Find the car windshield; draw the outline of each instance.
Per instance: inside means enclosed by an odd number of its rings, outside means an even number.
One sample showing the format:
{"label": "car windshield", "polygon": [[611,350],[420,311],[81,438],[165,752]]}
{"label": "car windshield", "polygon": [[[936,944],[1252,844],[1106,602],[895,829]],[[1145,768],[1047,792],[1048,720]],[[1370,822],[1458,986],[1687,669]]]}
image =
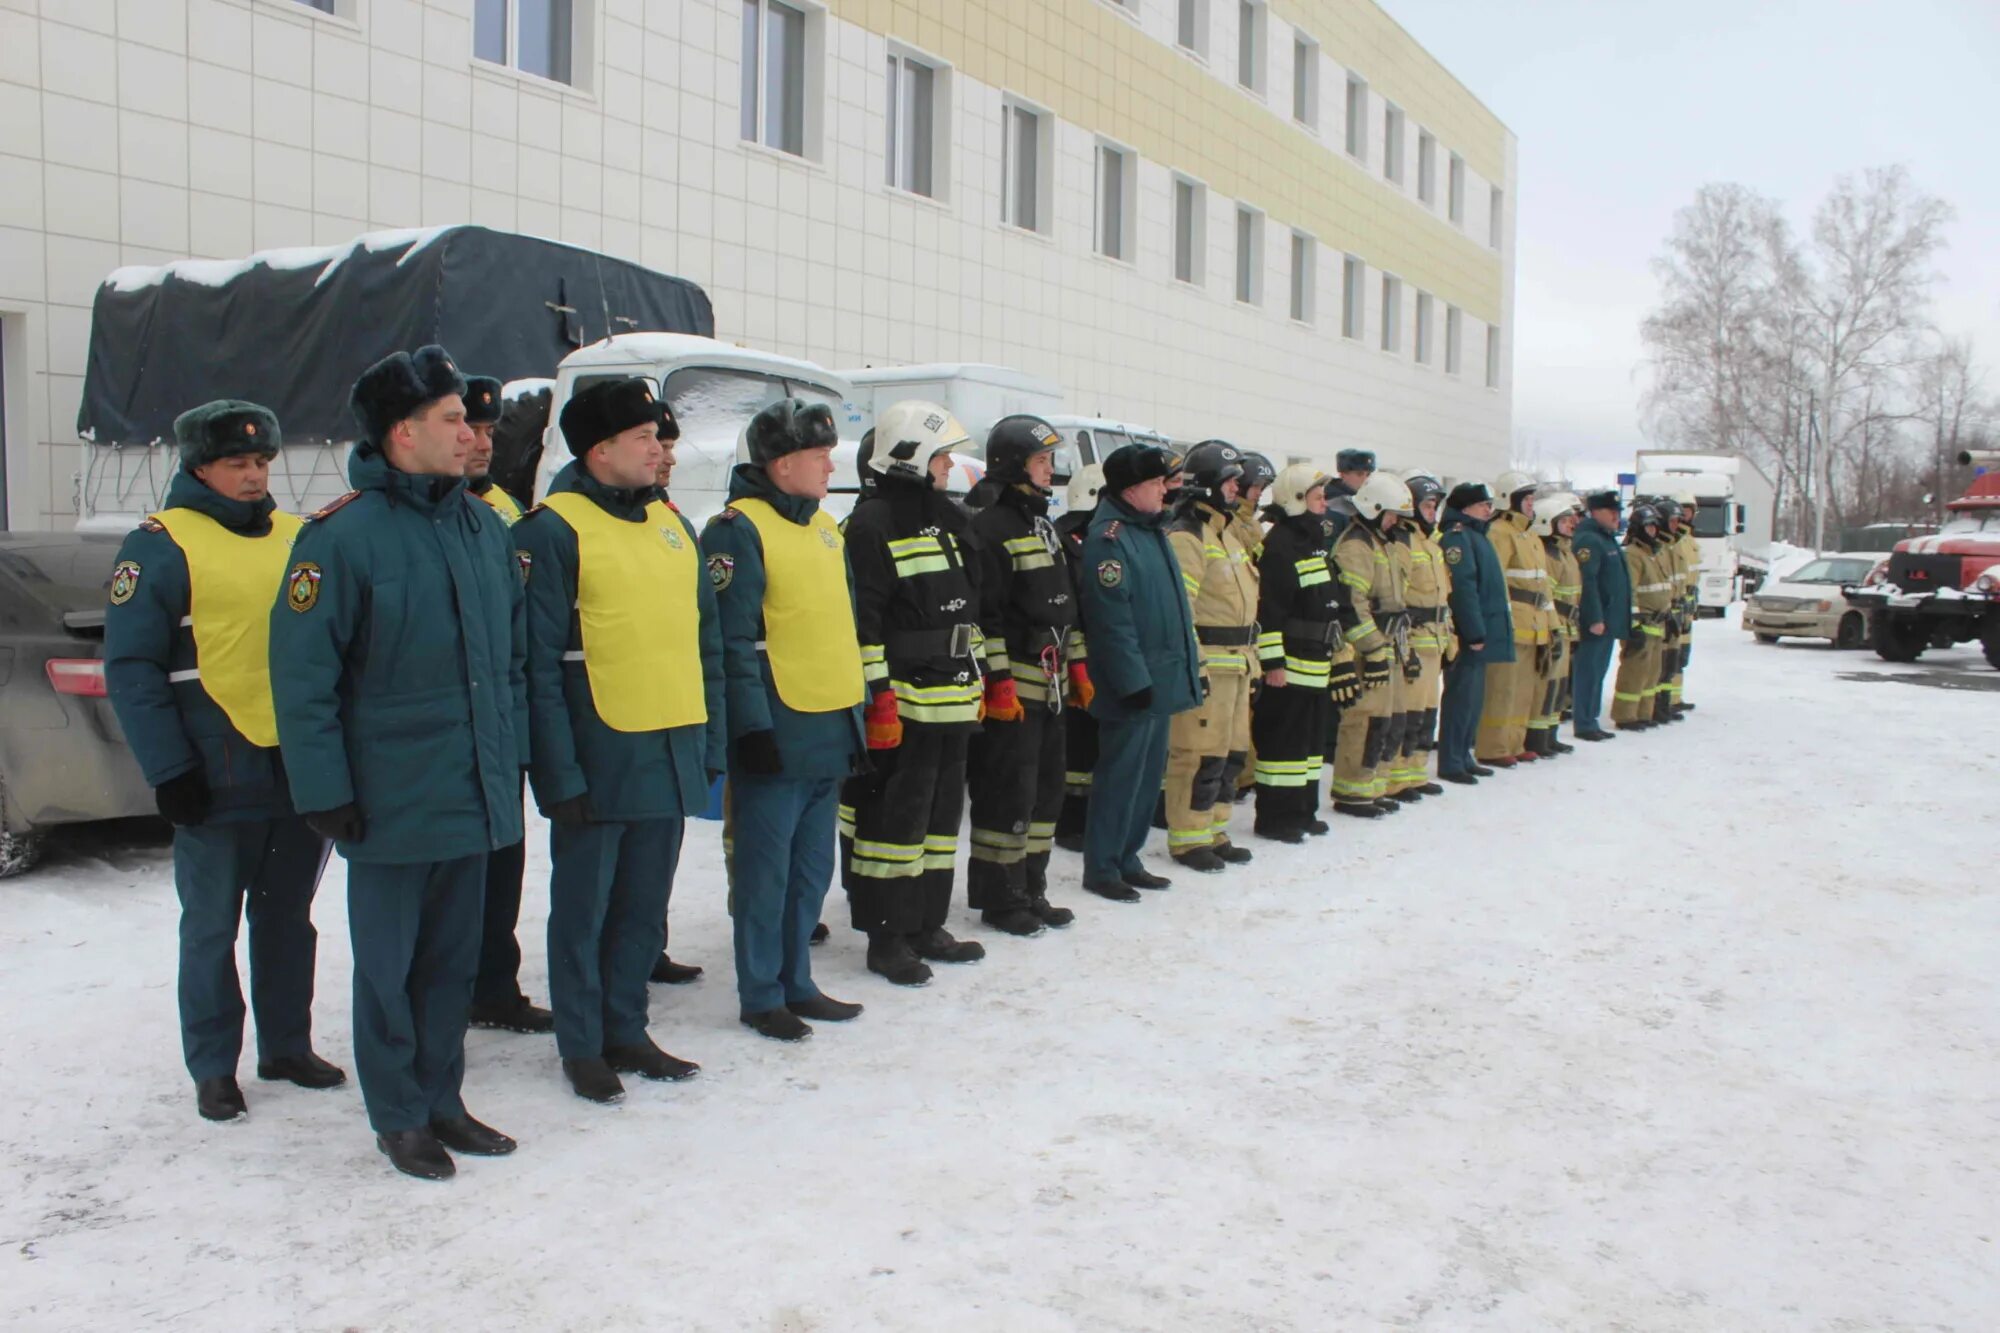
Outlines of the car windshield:
{"label": "car windshield", "polygon": [[1947,537],[1969,535],[1984,532],[2000,532],[2000,511],[1990,510],[1984,512],[1961,513],[1953,516],[1940,529],[1939,535]]}
{"label": "car windshield", "polygon": [[1822,584],[1838,584],[1857,583],[1865,578],[1871,567],[1871,561],[1851,559],[1818,559],[1810,562],[1784,580],[1791,583]]}
{"label": "car windshield", "polygon": [[[66,612],[103,607],[107,586],[121,538],[54,535],[44,538],[0,543],[0,574],[22,593],[58,616]],[[18,618],[11,608],[0,611],[0,621]]]}
{"label": "car windshield", "polygon": [[1730,534],[1730,504],[1722,499],[1698,499],[1696,511],[1693,520],[1693,530],[1696,538],[1721,538]]}

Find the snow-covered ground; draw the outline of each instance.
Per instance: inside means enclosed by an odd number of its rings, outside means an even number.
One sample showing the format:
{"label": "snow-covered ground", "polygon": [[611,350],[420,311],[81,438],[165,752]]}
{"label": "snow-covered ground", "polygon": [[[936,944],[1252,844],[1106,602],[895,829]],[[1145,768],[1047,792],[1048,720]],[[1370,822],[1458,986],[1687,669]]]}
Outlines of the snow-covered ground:
{"label": "snow-covered ground", "polygon": [[[246,1080],[251,1119],[219,1127],[196,1119],[174,1027],[174,895],[160,850],[127,850],[1,885],[0,1324],[8,1328],[936,1330],[1366,1329],[1989,1329],[1999,1326],[2000,944],[1993,853],[1995,675],[1967,648],[1905,668],[1812,645],[1758,647],[1730,623],[1701,627],[1686,725],[1593,747],[1294,850],[1256,842],[1256,866],[1118,906],[1076,892],[1076,858],[1058,853],[1056,896],[1081,913],[1075,928],[1029,941],[985,937],[990,958],[908,993],[864,973],[859,938],[839,927],[817,963],[828,992],[868,1003],[864,1018],[789,1048],[737,1026],[714,825],[696,829],[676,897],[674,955],[709,966],[699,986],[654,989],[655,1035],[706,1069],[688,1086],[632,1085],[621,1107],[598,1109],[565,1090],[549,1039],[473,1033],[466,1095],[474,1112],[522,1140],[513,1159],[469,1160],[445,1186],[396,1177],[373,1148],[354,1087],[322,1094]],[[320,1049],[348,1064],[348,944],[337,864],[320,894]],[[530,990],[545,996],[537,892],[524,920]],[[530,885],[546,882],[539,825]]]}

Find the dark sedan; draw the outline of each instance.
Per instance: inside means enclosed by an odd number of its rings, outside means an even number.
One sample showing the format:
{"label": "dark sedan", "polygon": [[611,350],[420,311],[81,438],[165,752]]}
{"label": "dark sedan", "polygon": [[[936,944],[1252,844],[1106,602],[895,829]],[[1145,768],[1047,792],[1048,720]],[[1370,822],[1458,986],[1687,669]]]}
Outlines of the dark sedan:
{"label": "dark sedan", "polygon": [[61,533],[0,533],[0,877],[19,874],[37,863],[47,831],[59,825],[155,814],[152,796],[126,744],[106,695],[102,653],[107,583],[120,539]]}

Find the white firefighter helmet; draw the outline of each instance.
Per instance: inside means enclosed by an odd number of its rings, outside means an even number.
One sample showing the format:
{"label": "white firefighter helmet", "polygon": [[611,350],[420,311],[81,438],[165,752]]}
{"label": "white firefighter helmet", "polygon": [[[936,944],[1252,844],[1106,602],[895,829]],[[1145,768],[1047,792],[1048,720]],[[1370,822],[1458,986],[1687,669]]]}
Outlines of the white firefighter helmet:
{"label": "white firefighter helmet", "polygon": [[1307,497],[1312,489],[1323,487],[1328,478],[1323,471],[1311,463],[1291,463],[1280,471],[1271,486],[1270,498],[1287,516],[1299,516],[1308,512]]}
{"label": "white firefighter helmet", "polygon": [[1509,470],[1500,474],[1493,486],[1494,495],[1497,502],[1511,507],[1514,495],[1524,490],[1533,490],[1540,484],[1538,479],[1528,472],[1517,470]]}
{"label": "white firefighter helmet", "polygon": [[971,436],[948,409],[924,400],[906,400],[894,404],[878,416],[874,430],[874,446],[867,456],[867,465],[881,476],[923,480],[927,478],[932,457],[969,444]]}
{"label": "white firefighter helmet", "polygon": [[1351,501],[1357,513],[1365,520],[1376,520],[1384,511],[1393,512],[1405,517],[1413,516],[1414,511],[1410,489],[1404,481],[1392,474],[1378,471],[1370,476],[1354,494]]}
{"label": "white firefighter helmet", "polygon": [[1555,535],[1554,523],[1565,514],[1582,514],[1582,503],[1579,497],[1573,492],[1559,490],[1537,496],[1535,515],[1530,524],[1533,534],[1545,538]]}
{"label": "white firefighter helmet", "polygon": [[1698,500],[1693,492],[1685,487],[1681,487],[1669,493],[1671,498],[1681,506],[1688,521],[1692,522],[1698,507]]}
{"label": "white firefighter helmet", "polygon": [[1081,467],[1069,480],[1065,497],[1066,507],[1072,511],[1086,511],[1096,508],[1104,482],[1102,465],[1095,463],[1089,463]]}

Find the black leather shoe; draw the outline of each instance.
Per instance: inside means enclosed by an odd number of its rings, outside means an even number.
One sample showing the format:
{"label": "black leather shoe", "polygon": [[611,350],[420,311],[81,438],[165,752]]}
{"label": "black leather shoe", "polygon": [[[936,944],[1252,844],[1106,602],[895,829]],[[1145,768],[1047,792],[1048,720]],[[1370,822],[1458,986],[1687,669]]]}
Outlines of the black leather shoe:
{"label": "black leather shoe", "polygon": [[821,994],[808,999],[788,1001],[785,1008],[799,1018],[828,1022],[846,1022],[858,1017],[864,1010],[864,1006],[858,1003],[844,1002]]}
{"label": "black leather shoe", "polygon": [[433,1180],[447,1180],[455,1175],[455,1162],[430,1128],[421,1128],[377,1135],[378,1149],[386,1155],[397,1170],[412,1177]]}
{"label": "black leather shoe", "polygon": [[1085,840],[1083,835],[1079,833],[1060,833],[1055,836],[1054,843],[1056,847],[1066,851],[1081,854],[1085,849]]}
{"label": "black leather shoe", "polygon": [[1547,742],[1547,754],[1558,755],[1574,753],[1577,747],[1557,740],[1551,735]]}
{"label": "black leather shoe", "polygon": [[1376,798],[1373,804],[1385,814],[1396,814],[1401,812],[1403,805],[1394,798]]}
{"label": "black leather shoe", "polygon": [[1629,722],[1622,722],[1614,724],[1617,731],[1626,732],[1642,732],[1650,729],[1654,724],[1649,722],[1631,721]]}
{"label": "black leather shoe", "polygon": [[910,938],[909,944],[916,956],[927,961],[951,964],[971,963],[984,959],[986,950],[978,941],[960,941],[942,927],[935,927]]}
{"label": "black leather shoe", "polygon": [[662,1050],[648,1037],[637,1043],[605,1047],[604,1060],[615,1073],[633,1073],[654,1081],[682,1081],[695,1077],[700,1071],[699,1064],[678,1058]]}
{"label": "black leather shoe", "polygon": [[1484,779],[1494,776],[1495,769],[1474,763],[1467,771],[1476,778]]}
{"label": "black leather shoe", "polygon": [[512,1154],[518,1145],[512,1138],[476,1120],[469,1115],[432,1121],[429,1130],[443,1146],[451,1151],[473,1156],[496,1157]]}
{"label": "black leather shoe", "polygon": [[1047,926],[1060,929],[1069,926],[1075,919],[1075,913],[1070,909],[1051,904],[1045,896],[1035,895],[1030,898],[1029,909]]}
{"label": "black leather shoe", "polygon": [[483,1029],[508,1031],[526,1034],[544,1034],[554,1031],[553,1013],[549,1010],[533,1004],[523,995],[509,1003],[495,1004],[474,1004],[469,1011],[469,1026]]}
{"label": "black leather shoe", "polygon": [[1247,864],[1254,859],[1253,853],[1248,849],[1237,846],[1225,839],[1213,845],[1209,850],[1226,864],[1231,865]]}
{"label": "black leather shoe", "polygon": [[1086,891],[1111,901],[1125,903],[1135,903],[1141,900],[1141,894],[1122,880],[1096,881],[1086,879],[1082,886]]}
{"label": "black leather shoe", "polygon": [[830,934],[829,928],[822,921],[815,924],[809,939],[809,945],[820,945],[828,939]]}
{"label": "black leather shoe", "polygon": [[1121,872],[1120,877],[1124,883],[1133,888],[1143,890],[1162,890],[1170,887],[1172,882],[1170,878],[1151,873],[1141,868],[1136,870]]}
{"label": "black leather shoe", "polygon": [[1310,836],[1327,836],[1331,831],[1331,826],[1325,821],[1316,817],[1311,817],[1303,825],[1303,831]]}
{"label": "black leather shoe", "polygon": [[933,975],[931,969],[915,955],[906,937],[885,932],[870,934],[866,958],[866,967],[894,984],[909,987],[919,987],[929,984]]}
{"label": "black leather shoe", "polygon": [[1372,802],[1354,802],[1336,801],[1332,807],[1336,813],[1357,818],[1376,819],[1383,815],[1383,810]]}
{"label": "black leather shoe", "polygon": [[1600,742],[1614,739],[1614,733],[1600,729],[1594,728],[1573,732],[1577,739],[1587,742]]}
{"label": "black leather shoe", "polygon": [[740,1021],[761,1035],[778,1041],[795,1042],[810,1038],[812,1029],[786,1007],[763,1011],[745,1011],[740,1013]]}
{"label": "black leather shoe", "polygon": [[348,1077],[343,1070],[308,1051],[302,1055],[281,1057],[271,1060],[259,1062],[257,1070],[258,1078],[264,1081],[288,1081],[302,1087],[313,1089],[326,1089],[342,1085]]}
{"label": "black leather shoe", "polygon": [[1023,907],[994,911],[982,911],[981,918],[983,923],[994,928],[1019,937],[1031,937],[1044,933],[1046,926],[1043,920],[1028,908]]}
{"label": "black leather shoe", "polygon": [[1206,874],[1219,873],[1226,868],[1226,863],[1211,848],[1204,846],[1192,848],[1184,852],[1172,853],[1172,860],[1178,865],[1189,870]]}
{"label": "black leather shoe", "polygon": [[1453,772],[1451,773],[1439,773],[1439,777],[1442,781],[1460,785],[1477,785],[1479,780],[1469,772],[1460,773]]}
{"label": "black leather shoe", "polygon": [[612,1104],[622,1099],[624,1092],[622,1083],[607,1061],[600,1056],[561,1060],[563,1073],[578,1096],[598,1104]]}
{"label": "black leather shoe", "polygon": [[664,952],[654,961],[648,981],[661,984],[680,985],[692,983],[704,973],[701,966],[675,962]]}
{"label": "black leather shoe", "polygon": [[1426,796],[1434,796],[1444,794],[1444,788],[1435,782],[1428,781],[1412,790],[1414,790]]}
{"label": "black leather shoe", "polygon": [[198,1112],[202,1118],[217,1122],[231,1121],[247,1116],[247,1105],[236,1079],[232,1077],[198,1080],[196,1086]]}
{"label": "black leather shoe", "polygon": [[1255,836],[1269,840],[1296,845],[1304,842],[1306,835],[1305,829],[1297,823],[1287,823],[1272,825],[1253,825],[1253,832]]}
{"label": "black leather shoe", "polygon": [[1394,794],[1391,799],[1404,804],[1414,804],[1423,800],[1423,793],[1418,788],[1408,788]]}

